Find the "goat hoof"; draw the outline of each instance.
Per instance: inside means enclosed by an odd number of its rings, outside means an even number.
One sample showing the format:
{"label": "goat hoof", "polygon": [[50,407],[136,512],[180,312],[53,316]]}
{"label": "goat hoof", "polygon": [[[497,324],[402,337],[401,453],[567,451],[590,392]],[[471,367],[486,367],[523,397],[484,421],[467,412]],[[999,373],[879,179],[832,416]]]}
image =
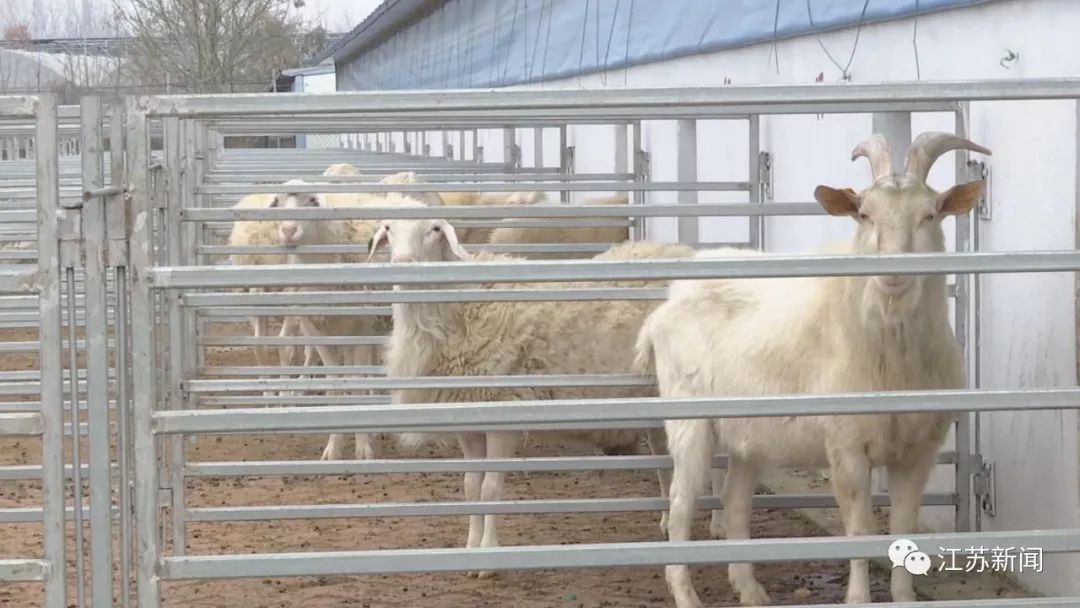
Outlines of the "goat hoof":
{"label": "goat hoof", "polygon": [[667,512],[664,512],[661,517],[659,525],[661,535],[665,538],[667,537],[668,529],[668,516]]}
{"label": "goat hoof", "polygon": [[375,457],[374,448],[370,445],[364,445],[362,446],[357,446],[355,452],[355,458],[358,460],[373,460]]}
{"label": "goat hoof", "polygon": [[324,450],[319,460],[325,461],[330,460],[342,460],[342,453],[340,448],[335,446],[334,448],[327,446]]}
{"label": "goat hoof", "polygon": [[[871,603],[871,599],[868,592],[861,592],[855,593],[849,592],[845,599],[845,604],[856,604]],[[908,601],[906,600],[897,600],[900,601]],[[915,601],[913,597],[911,601]]]}
{"label": "goat hoof", "polygon": [[760,584],[754,581],[753,584],[740,591],[740,603],[745,606],[762,606],[771,604],[768,594]]}

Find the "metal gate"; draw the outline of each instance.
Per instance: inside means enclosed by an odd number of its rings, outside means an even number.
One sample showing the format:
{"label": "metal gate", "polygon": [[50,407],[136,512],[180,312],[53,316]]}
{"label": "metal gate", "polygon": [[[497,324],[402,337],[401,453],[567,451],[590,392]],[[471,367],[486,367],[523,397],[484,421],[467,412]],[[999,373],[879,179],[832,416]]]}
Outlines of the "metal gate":
{"label": "metal gate", "polygon": [[[647,90],[430,93],[152,97],[108,104],[88,97],[79,109],[81,184],[75,192],[57,158],[58,110],[52,97],[0,99],[4,121],[36,122],[37,267],[3,267],[1,289],[40,309],[40,401],[33,407],[5,403],[0,415],[1,434],[41,435],[42,466],[3,471],[1,479],[42,479],[43,510],[0,510],[7,522],[36,518],[45,524],[42,557],[0,561],[0,580],[44,581],[48,608],[66,607],[69,581],[78,605],[130,605],[132,579],[137,580],[137,606],[162,605],[162,581],[260,577],[648,565],[879,557],[892,540],[886,536],[809,540],[656,542],[266,554],[188,555],[188,523],[353,517],[663,510],[667,499],[645,496],[594,499],[443,503],[191,507],[184,491],[192,478],[414,472],[601,470],[670,468],[667,457],[618,456],[457,462],[434,459],[336,461],[188,462],[186,437],[219,434],[485,428],[568,428],[657,425],[664,419],[782,411],[791,413],[964,410],[955,431],[955,447],[940,454],[938,463],[955,470],[955,490],[924,495],[924,504],[953,506],[958,533],[911,536],[958,546],[981,542],[1039,545],[1048,553],[1080,548],[1080,530],[980,533],[972,486],[982,466],[974,440],[975,410],[1070,408],[1078,395],[1076,389],[993,391],[972,390],[883,395],[690,400],[621,399],[519,403],[510,409],[463,404],[448,417],[438,406],[392,406],[384,394],[278,396],[261,391],[384,391],[432,381],[379,378],[381,369],[325,368],[306,379],[304,369],[214,365],[207,349],[252,346],[379,343],[382,336],[246,337],[210,335],[212,324],[262,315],[304,314],[389,314],[388,303],[477,299],[476,290],[423,290],[424,283],[551,281],[904,272],[957,272],[953,287],[955,329],[973,370],[978,370],[976,272],[1078,271],[1080,255],[1070,251],[1021,255],[979,254],[971,219],[955,223],[955,253],[915,260],[784,256],[763,260],[694,260],[634,262],[538,261],[512,265],[462,263],[436,268],[372,265],[361,268],[329,264],[220,268],[221,257],[236,253],[281,254],[280,247],[231,248],[220,244],[221,230],[237,220],[439,217],[481,229],[511,217],[525,222],[555,218],[558,226],[626,226],[637,240],[651,235],[650,219],[674,217],[678,241],[702,247],[699,218],[747,217],[745,247],[767,247],[766,217],[819,215],[816,203],[775,201],[771,187],[773,158],[760,146],[760,121],[765,115],[873,113],[874,131],[909,134],[911,112],[952,112],[957,133],[965,134],[968,101],[1080,97],[1080,82],[1038,81],[1020,85],[995,83]],[[389,192],[550,190],[566,203],[578,192],[627,192],[631,205],[397,209],[239,210],[222,207],[251,192]],[[698,180],[697,128],[708,120],[746,123],[746,177],[722,181]],[[567,131],[574,125],[602,125],[613,130],[611,171],[578,173]],[[643,380],[619,375],[459,377],[454,386],[635,386]],[[341,135],[350,145],[338,150],[243,150],[224,146],[229,136],[320,134]],[[652,159],[643,140],[651,121],[677,120],[676,180],[653,180]],[[525,300],[664,298],[661,289],[596,288],[573,294],[557,288],[481,296]],[[835,507],[831,495],[755,496],[755,507]],[[361,167],[360,177],[316,178],[331,184],[281,186],[288,177],[312,178],[330,163],[346,161]],[[508,246],[510,252],[593,255],[601,244]],[[64,554],[65,471],[70,471],[76,552]],[[373,177],[414,169],[428,181],[405,186],[371,184]],[[701,203],[698,192],[742,192],[743,202]],[[359,284],[404,286],[400,292],[329,290]],[[965,181],[978,169],[957,153],[956,179]],[[652,192],[677,192],[675,204],[645,205]],[[4,209],[5,220],[26,221],[34,210]],[[545,163],[545,141],[556,141],[557,162]],[[481,141],[499,141],[502,155],[485,150]],[[87,445],[85,466],[79,443],[84,421]],[[64,416],[73,431],[65,457]],[[11,392],[23,376],[10,376],[2,387]],[[302,296],[281,288],[323,289]],[[271,293],[236,293],[239,288],[266,288]],[[319,250],[361,252],[362,246]]]}

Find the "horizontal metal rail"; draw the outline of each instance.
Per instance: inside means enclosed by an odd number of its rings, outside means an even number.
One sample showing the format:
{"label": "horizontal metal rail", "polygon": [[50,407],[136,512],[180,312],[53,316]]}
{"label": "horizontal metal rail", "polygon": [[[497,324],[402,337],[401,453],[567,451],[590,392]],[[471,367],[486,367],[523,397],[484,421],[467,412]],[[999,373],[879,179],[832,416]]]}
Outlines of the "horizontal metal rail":
{"label": "horizontal metal rail", "polygon": [[[815,202],[779,202],[766,204],[740,203],[650,205],[529,205],[398,207],[358,206],[284,209],[280,208],[190,208],[182,210],[182,220],[189,221],[279,220],[293,219],[312,220],[353,219],[419,219],[440,218],[450,220],[482,218],[596,218],[659,217],[724,217],[825,215],[823,208]],[[653,183],[632,185],[626,190],[641,189],[637,186],[658,185]],[[520,226],[518,222],[508,222],[501,225]],[[317,185],[313,185],[312,191],[322,192]],[[300,188],[288,184],[281,188]],[[431,184],[423,184],[427,189],[431,190]],[[693,181],[679,184],[694,185]],[[655,190],[660,188],[643,188]]]}
{"label": "horizontal metal rail", "polygon": [[965,253],[865,255],[771,255],[724,258],[658,259],[623,261],[568,260],[552,261],[485,262],[370,264],[305,264],[303,273],[297,273],[295,265],[155,267],[147,270],[153,288],[278,287],[371,284],[410,284],[476,282],[530,282],[650,280],[830,276],[863,276],[889,274],[1017,273],[1074,271],[1080,269],[1080,251],[1027,251],[992,253]]}
{"label": "horizontal metal rail", "polygon": [[199,344],[209,346],[299,346],[310,345],[333,346],[354,346],[359,345],[378,346],[386,343],[386,338],[379,336],[329,336],[293,337],[213,336],[199,338]]}
{"label": "horizontal metal rail", "polygon": [[510,424],[638,422],[683,419],[743,417],[777,417],[811,415],[884,414],[936,412],[1070,409],[1080,402],[1080,388],[1055,389],[908,391],[822,395],[795,395],[746,397],[587,399],[518,401],[511,402],[414,404],[379,406],[341,406],[214,410],[179,410],[154,412],[155,433],[207,433],[348,428],[377,432],[395,432],[422,430],[437,432],[467,429],[474,424],[497,425]]}
{"label": "horizontal metal rail", "polygon": [[[280,461],[188,462],[185,466],[185,474],[190,477],[229,477],[394,474],[453,473],[497,471],[508,472],[549,472],[670,469],[673,465],[670,456],[633,455],[629,456],[588,456],[473,459],[469,458],[439,459],[407,459],[312,461]],[[955,452],[949,451],[938,454],[937,464],[955,464],[957,457]],[[715,455],[712,461],[713,468],[727,468],[727,458],[723,455]]]}
{"label": "horizontal metal rail", "polygon": [[[341,244],[337,245],[313,245],[289,247],[283,246],[247,246],[203,245],[197,246],[196,251],[201,254],[219,256],[241,254],[276,254],[280,255],[331,254],[365,254],[369,252],[366,245],[356,245]],[[611,248],[613,243],[524,243],[522,244],[496,245],[464,245],[465,249],[470,252],[483,251],[498,253],[516,253],[525,254],[548,253],[600,253]],[[37,259],[35,254],[26,259]],[[516,225],[508,225],[508,227],[519,227]]]}
{"label": "horizontal metal rail", "polygon": [[[448,376],[361,378],[265,379],[228,380],[210,379],[193,379],[185,382],[185,388],[193,394],[216,392],[240,392],[256,390],[355,390],[372,389],[379,390],[412,389],[513,388],[531,387],[538,388],[640,387],[654,387],[656,382],[651,378],[645,378],[631,374],[547,374],[533,375]],[[301,368],[317,374],[320,367]]]}
{"label": "horizontal metal rail", "polygon": [[[345,292],[341,291],[319,291],[252,293],[181,293],[181,301],[184,306],[195,307],[240,306],[300,306],[315,301],[325,304],[380,304],[400,302],[471,302],[494,301],[583,301],[606,300],[661,300],[666,298],[666,288],[600,288],[502,289],[491,289],[368,291]],[[305,314],[306,308],[297,309],[297,314]]]}
{"label": "horizontal metal rail", "polygon": [[[543,514],[640,512],[668,510],[669,502],[667,498],[649,497],[645,498],[599,498],[546,500],[524,499],[485,502],[479,501],[402,503],[287,505],[219,507],[193,507],[185,510],[185,520],[196,522],[256,521],[383,517],[443,517],[488,514],[513,515]],[[831,494],[793,494],[789,495],[757,495],[753,497],[753,508],[835,508],[837,503]],[[922,504],[928,506],[943,506],[955,504],[955,496],[950,494],[924,494]],[[696,504],[700,509],[721,509],[720,497],[704,496],[697,499]],[[872,498],[874,506],[890,506],[889,495],[875,494]]]}
{"label": "horizontal metal rail", "polygon": [[440,114],[447,111],[463,110],[477,114],[492,114],[499,109],[546,111],[561,109],[587,110],[594,107],[611,110],[618,108],[639,110],[640,118],[646,118],[649,112],[671,107],[705,105],[727,106],[750,104],[754,105],[836,103],[910,102],[1067,99],[1080,98],[1080,78],[1032,78],[1017,82],[984,80],[927,82],[923,81],[864,84],[824,84],[812,85],[639,88],[593,90],[581,89],[477,90],[473,89],[445,90],[436,96],[424,91],[374,91],[312,95],[280,94],[165,96],[145,98],[140,103],[149,116],[205,117],[239,115],[247,116],[292,114],[303,115],[333,113],[350,114],[363,111],[392,113],[422,110]]}
{"label": "horizontal metal rail", "polygon": [[23,266],[4,266],[0,267],[0,293],[21,293],[34,292],[38,291],[38,270],[36,266],[32,265],[27,265]]}
{"label": "horizontal metal rail", "polygon": [[302,374],[337,375],[385,375],[385,368],[381,366],[369,366],[269,366],[207,367],[198,370],[198,375],[208,377],[242,377],[271,374],[289,375]]}
{"label": "horizontal metal rail", "polygon": [[[527,181],[576,182],[603,181],[626,181],[633,180],[635,176],[631,173],[581,173],[573,174],[561,173],[553,169],[541,169],[523,168],[517,173],[494,172],[450,173],[446,167],[442,172],[429,173],[429,168],[425,163],[418,166],[414,160],[411,164],[401,164],[399,171],[418,171],[423,173],[423,179],[428,183],[482,181],[515,182]],[[375,170],[366,165],[357,166],[358,175],[323,175],[320,169],[315,169],[315,173],[297,174],[290,174],[277,171],[265,174],[237,172],[230,172],[226,163],[204,177],[205,184],[248,184],[268,180],[278,184],[294,179],[310,180],[314,179],[321,183],[371,183],[364,180],[380,179],[388,173],[398,172],[392,169]]]}
{"label": "horizontal metal rail", "polygon": [[215,309],[204,309],[199,311],[200,316],[208,318],[232,318],[256,316],[287,316],[308,315],[331,316],[390,316],[392,312],[384,307],[361,306],[357,307],[343,306],[306,306],[302,307],[294,306],[266,306],[264,307],[250,307]]}
{"label": "horizontal metal rail", "polygon": [[[801,538],[617,543],[518,546],[463,549],[445,548],[326,552],[167,557],[161,559],[160,574],[166,580],[366,574],[390,574],[492,570],[652,566],[667,564],[700,564],[750,562],[789,562],[816,560],[876,559],[886,555],[895,535],[869,535],[850,537],[805,537]],[[996,546],[1001,547],[1039,547],[1046,554],[1080,552],[1080,529],[1061,529],[1023,532],[912,534],[907,537],[919,546],[938,547]],[[912,606],[921,607],[929,604],[919,603]]]}
{"label": "horizontal metal rail", "polygon": [[[674,182],[630,182],[624,181],[602,182],[578,182],[556,183],[525,181],[524,182],[478,183],[461,184],[457,189],[475,192],[510,192],[524,190],[537,190],[554,189],[577,192],[602,191],[617,191],[621,192],[640,191],[749,191],[749,182],[725,181]],[[258,184],[257,191],[268,193],[301,193],[306,192],[329,193],[365,193],[392,192],[415,193],[444,191],[459,184],[431,183],[393,184],[367,183],[344,184],[338,183],[318,183],[313,181],[305,184]],[[195,194],[217,194],[244,195],[253,192],[254,185],[219,184],[199,186]]]}
{"label": "horizontal metal rail", "polygon": [[0,581],[9,582],[41,582],[45,580],[50,570],[48,562],[44,560],[34,559],[0,559]]}
{"label": "horizontal metal rail", "polygon": [[35,436],[40,435],[43,431],[43,420],[41,414],[37,413],[16,412],[14,413],[0,413],[0,436]]}

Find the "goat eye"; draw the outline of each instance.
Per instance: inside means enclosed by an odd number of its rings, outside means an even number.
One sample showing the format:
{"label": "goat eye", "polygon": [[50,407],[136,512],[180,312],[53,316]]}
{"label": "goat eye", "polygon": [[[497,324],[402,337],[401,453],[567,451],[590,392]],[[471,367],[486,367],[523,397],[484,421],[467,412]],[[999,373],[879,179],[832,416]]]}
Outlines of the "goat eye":
{"label": "goat eye", "polygon": [[935,215],[933,214],[927,214],[923,219],[924,222],[931,222],[935,219]]}
{"label": "goat eye", "polygon": [[865,222],[870,220],[869,216],[865,213],[859,213],[858,216],[858,220],[861,221]]}
{"label": "goat eye", "polygon": [[437,233],[441,231],[441,229],[439,225],[435,225],[432,227],[432,231]]}

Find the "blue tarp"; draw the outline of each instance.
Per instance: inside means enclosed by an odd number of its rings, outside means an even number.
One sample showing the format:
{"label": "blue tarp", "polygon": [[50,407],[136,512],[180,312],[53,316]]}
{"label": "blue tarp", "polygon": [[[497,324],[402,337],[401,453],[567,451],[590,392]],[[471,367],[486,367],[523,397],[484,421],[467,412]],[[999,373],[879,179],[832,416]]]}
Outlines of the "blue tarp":
{"label": "blue tarp", "polygon": [[979,4],[988,0],[449,0],[426,16],[352,58],[338,58],[339,90],[392,89],[478,88],[505,86],[554,79],[762,42],[807,33],[905,17],[920,13]]}

